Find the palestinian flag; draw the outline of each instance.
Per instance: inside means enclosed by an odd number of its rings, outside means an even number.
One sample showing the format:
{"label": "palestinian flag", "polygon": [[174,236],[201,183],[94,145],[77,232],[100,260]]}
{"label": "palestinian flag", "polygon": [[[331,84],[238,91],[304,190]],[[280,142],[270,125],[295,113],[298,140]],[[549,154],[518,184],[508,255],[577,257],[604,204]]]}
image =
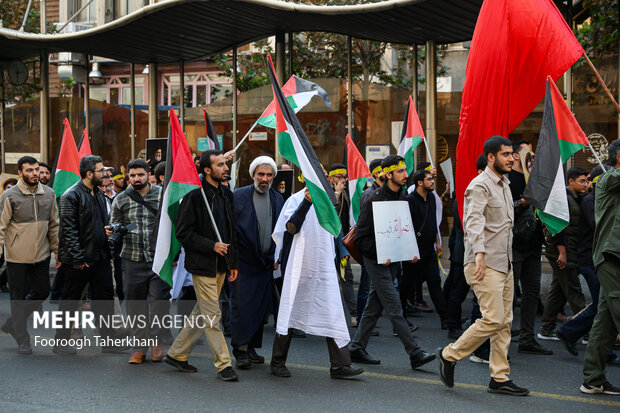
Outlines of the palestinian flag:
{"label": "palestinian flag", "polygon": [[63,120],[64,130],[54,175],[53,188],[57,198],[63,195],[67,189],[68,189],[80,180],[79,164],[80,160],[72,131],[67,118]]}
{"label": "palestinian flag", "polygon": [[92,155],[92,154],[89,137],[88,134],[87,129],[85,128],[81,139],[78,145],[78,153],[80,161],[83,157],[87,156]]}
{"label": "palestinian flag", "polygon": [[185,195],[194,190],[201,187],[201,185],[190,150],[175,112],[171,108],[170,113],[170,133],[168,139],[168,154],[166,161],[164,192],[161,203],[161,211],[159,219],[156,244],[152,270],[163,280],[172,286],[173,263],[182,246],[175,236],[175,225],[180,201]]}
{"label": "palestinian flag", "polygon": [[304,177],[313,202],[318,220],[321,226],[335,237],[341,233],[341,224],[334,205],[337,203],[334,191],[326,177],[320,162],[294,112],[278,83],[271,56],[268,56],[268,67],[274,94],[276,125],[276,135],[280,154],[286,159],[299,167]]}
{"label": "palestinian flag", "polygon": [[406,111],[401,139],[397,154],[403,157],[407,166],[407,172],[410,176],[414,169],[414,151],[419,144],[424,140],[424,133],[411,96],[409,94],[407,109]]}
{"label": "palestinian flag", "polygon": [[213,124],[206,110],[207,109],[203,109],[204,115],[205,129],[207,134],[207,138],[209,142],[209,149],[221,150]]}
{"label": "palestinian flag", "polygon": [[359,217],[361,202],[361,196],[366,186],[367,181],[371,178],[370,170],[363,157],[350,137],[347,133],[345,146],[346,148],[346,161],[349,184],[348,184],[350,203],[350,218],[351,226],[353,226]]}
{"label": "palestinian flag", "polygon": [[535,159],[523,197],[538,210],[538,216],[552,235],[559,233],[569,224],[569,210],[565,184],[563,164],[576,152],[588,144],[588,140],[570,110],[552,78],[548,76],[547,81],[543,119]]}
{"label": "palestinian flag", "polygon": [[[285,84],[281,91],[292,109],[296,113],[309,103],[314,96],[318,96],[322,98],[326,105],[331,108],[331,102],[325,90],[315,83],[303,79],[297,76],[293,75]],[[268,128],[276,128],[276,103],[274,99],[267,107],[263,113],[256,122]]]}

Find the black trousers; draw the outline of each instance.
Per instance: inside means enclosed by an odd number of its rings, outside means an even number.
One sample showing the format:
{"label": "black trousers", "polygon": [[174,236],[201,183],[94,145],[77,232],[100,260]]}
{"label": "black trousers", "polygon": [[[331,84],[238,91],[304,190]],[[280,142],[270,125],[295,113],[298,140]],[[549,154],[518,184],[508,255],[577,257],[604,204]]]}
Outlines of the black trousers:
{"label": "black trousers", "polygon": [[[292,336],[290,330],[287,335],[275,334],[271,362],[271,366],[276,367],[285,366]],[[336,368],[351,365],[350,353],[347,346],[340,348],[337,345],[334,339],[330,337],[326,337],[327,344],[331,367]]]}
{"label": "black trousers", "polygon": [[447,302],[446,318],[449,330],[454,331],[461,329],[462,325],[462,304],[465,300],[470,288],[466,281],[464,273],[464,268],[462,264],[451,262],[448,277],[444,285],[443,295]]}
{"label": "black trousers", "polygon": [[[78,310],[78,304],[81,299],[82,293],[86,285],[90,283],[92,298],[92,309],[95,314],[96,321],[95,325],[99,327],[99,334],[104,338],[115,335],[111,322],[107,325],[100,323],[102,317],[107,320],[111,320],[111,316],[114,312],[114,303],[113,299],[114,293],[112,278],[111,260],[105,259],[97,262],[81,270],[71,267],[65,268],[64,277],[64,289],[61,303],[59,305],[59,311],[66,312],[73,312]],[[56,339],[69,339],[71,329],[64,327],[56,330]]]}
{"label": "black trousers", "polygon": [[429,293],[434,306],[442,321],[446,316],[446,304],[441,287],[441,278],[439,274],[439,269],[437,259],[437,255],[433,254],[420,259],[415,263],[403,262],[403,275],[404,279],[411,278],[415,281],[415,295],[417,303],[422,301],[422,286],[425,281],[428,287]]}
{"label": "black trousers", "polygon": [[9,282],[11,305],[11,319],[7,320],[7,324],[11,323],[14,331],[14,336],[19,344],[30,341],[30,336],[27,329],[27,322],[28,318],[33,311],[38,311],[41,307],[42,302],[48,297],[50,292],[49,271],[50,257],[45,260],[34,264],[27,264],[7,262],[7,273]]}

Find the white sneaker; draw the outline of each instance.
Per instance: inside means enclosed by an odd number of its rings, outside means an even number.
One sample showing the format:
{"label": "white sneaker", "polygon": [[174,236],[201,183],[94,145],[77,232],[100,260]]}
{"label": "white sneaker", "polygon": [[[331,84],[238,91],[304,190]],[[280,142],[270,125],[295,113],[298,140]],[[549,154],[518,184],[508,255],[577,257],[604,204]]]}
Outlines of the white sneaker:
{"label": "white sneaker", "polygon": [[470,361],[474,363],[483,364],[489,364],[489,362],[488,358],[486,359],[479,357],[474,354],[472,354],[469,358]]}
{"label": "white sneaker", "polygon": [[599,386],[593,386],[583,383],[580,388],[581,392],[588,394],[601,394],[616,395],[620,395],[620,388],[613,386],[610,382],[606,382]]}

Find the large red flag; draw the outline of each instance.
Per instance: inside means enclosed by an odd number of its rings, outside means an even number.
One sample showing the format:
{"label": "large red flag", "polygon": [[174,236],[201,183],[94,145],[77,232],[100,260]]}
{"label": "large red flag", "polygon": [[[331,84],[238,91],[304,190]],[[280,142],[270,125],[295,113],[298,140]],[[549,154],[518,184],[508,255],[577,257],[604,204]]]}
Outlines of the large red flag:
{"label": "large red flag", "polygon": [[523,120],[543,98],[546,88],[546,81],[548,74],[555,81],[582,55],[584,51],[559,11],[551,0],[485,0],[480,11],[473,37],[467,65],[460,119],[460,128],[457,148],[456,191],[459,210],[462,216],[464,191],[469,183],[476,175],[476,160],[483,150],[483,144],[490,136],[499,135],[507,137]]}

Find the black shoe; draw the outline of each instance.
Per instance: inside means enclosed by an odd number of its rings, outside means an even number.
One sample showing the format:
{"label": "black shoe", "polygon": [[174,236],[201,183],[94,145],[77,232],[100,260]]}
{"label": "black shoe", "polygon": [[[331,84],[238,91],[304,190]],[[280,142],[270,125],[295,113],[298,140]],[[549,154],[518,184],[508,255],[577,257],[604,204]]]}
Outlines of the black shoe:
{"label": "black shoe", "polygon": [[566,349],[572,356],[577,357],[578,355],[578,351],[576,347],[575,342],[569,342],[569,340],[564,336],[562,332],[558,329],[557,331],[556,329],[556,335],[559,339],[564,345]]}
{"label": "black shoe", "polygon": [[350,351],[351,360],[354,362],[358,363],[367,364],[372,364],[377,365],[381,363],[380,360],[375,359],[371,358],[365,349],[360,348],[356,350]]}
{"label": "black shoe", "polygon": [[620,395],[620,388],[617,387],[608,382],[606,382],[598,386],[590,385],[583,383],[580,388],[581,392],[588,394],[601,394],[616,395]]}
{"label": "black shoe", "polygon": [[518,328],[514,328],[516,329],[511,329],[511,337],[515,337],[520,335],[520,329]]}
{"label": "black shoe", "polygon": [[436,358],[435,354],[426,353],[426,352],[422,350],[418,354],[414,356],[410,356],[410,361],[412,369],[416,369],[430,362]]}
{"label": "black shoe", "polygon": [[287,366],[282,366],[276,367],[272,365],[270,368],[271,368],[271,372],[274,376],[279,377],[284,377],[282,378],[290,377],[291,375],[290,371],[285,367]]}
{"label": "black shoe", "polygon": [[73,347],[68,345],[56,345],[53,347],[53,351],[55,354],[70,355],[77,354],[77,350]]}
{"label": "black shoe", "polygon": [[443,348],[439,347],[436,351],[436,358],[439,362],[439,375],[441,380],[444,385],[450,388],[454,387],[454,373],[456,362],[450,362],[443,358],[442,353]]}
{"label": "black shoe", "polygon": [[442,319],[441,322],[441,329],[443,330],[447,330],[448,328],[448,324],[447,319]]}
{"label": "black shoe", "polygon": [[510,380],[503,382],[498,382],[491,378],[487,391],[490,393],[503,394],[518,396],[524,396],[529,393],[529,389],[519,387]]}
{"label": "black shoe", "polygon": [[618,357],[614,352],[613,354],[609,354],[607,358],[607,364],[609,365],[616,366],[620,366],[620,357]]}
{"label": "black shoe", "polygon": [[248,356],[251,362],[251,363],[258,364],[262,364],[265,362],[265,358],[262,356],[257,354],[255,349],[251,348],[249,349],[248,350]]}
{"label": "black shoe", "polygon": [[371,332],[371,336],[379,336],[379,331],[377,329],[373,329],[372,334]]}
{"label": "black shoe", "polygon": [[12,320],[11,318],[7,318],[3,324],[0,328],[0,330],[7,334],[11,335],[17,342],[17,339],[14,334],[15,334],[13,325]]}
{"label": "black shoe", "polygon": [[459,339],[463,332],[463,330],[459,329],[457,330],[449,330],[448,334],[448,338],[451,339]]}
{"label": "black shoe", "polygon": [[306,338],[306,333],[301,330],[294,328],[292,328],[290,333],[292,338]]}
{"label": "black shoe", "polygon": [[242,369],[250,369],[251,365],[251,361],[247,351],[242,351],[237,349],[233,349],[233,354],[236,360],[236,364],[237,368]]}
{"label": "black shoe", "polygon": [[413,306],[412,306],[409,304],[405,310],[404,313],[407,318],[407,316],[414,317],[422,317],[423,315],[421,311]]}
{"label": "black shoe", "polygon": [[218,372],[218,378],[224,381],[238,381],[239,377],[237,373],[234,371],[232,367],[229,366]]}
{"label": "black shoe", "polygon": [[120,346],[115,345],[111,346],[102,346],[101,348],[101,352],[105,354],[124,354],[127,350],[131,348],[130,346]]}
{"label": "black shoe", "polygon": [[197,372],[197,368],[195,366],[191,365],[186,361],[182,361],[175,359],[168,355],[166,355],[164,359],[165,362],[170,365],[178,369],[179,371],[187,373],[193,373]]}
{"label": "black shoe", "polygon": [[541,355],[552,355],[554,352],[540,345],[538,342],[535,341],[531,343],[526,345],[518,345],[518,353],[530,354]]}
{"label": "black shoe", "polygon": [[348,365],[349,366],[336,367],[338,368],[330,367],[330,375],[332,379],[343,379],[352,377],[363,373],[365,371],[360,368],[355,369]]}
{"label": "black shoe", "polygon": [[19,345],[18,350],[19,354],[32,354],[32,349],[30,344],[29,341],[25,341]]}

